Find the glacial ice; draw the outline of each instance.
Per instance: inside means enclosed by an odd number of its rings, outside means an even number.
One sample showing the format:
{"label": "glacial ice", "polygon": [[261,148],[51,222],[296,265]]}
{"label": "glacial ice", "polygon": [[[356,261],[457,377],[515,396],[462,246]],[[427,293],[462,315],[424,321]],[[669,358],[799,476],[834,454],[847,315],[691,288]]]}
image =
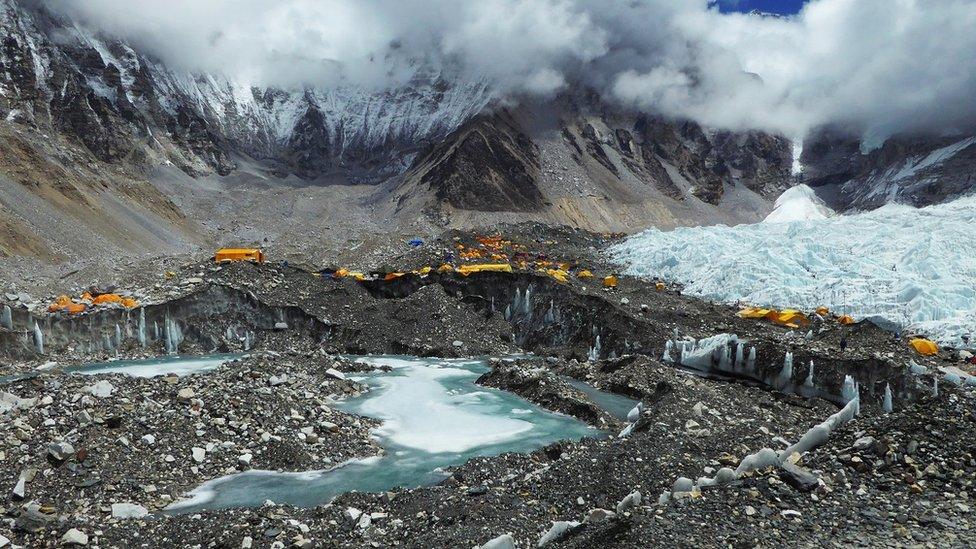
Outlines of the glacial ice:
{"label": "glacial ice", "polygon": [[883,404],[882,408],[885,413],[891,413],[893,410],[892,393],[891,389],[890,384],[886,384],[884,394],[883,400]]}
{"label": "glacial ice", "polygon": [[825,219],[835,214],[815,193],[808,185],[800,184],[787,190],[775,201],[773,211],[764,219],[763,223],[781,223]]}
{"label": "glacial ice", "polygon": [[5,328],[9,330],[13,330],[12,312],[11,308],[7,304],[3,305],[2,313],[0,313],[0,324]]}
{"label": "glacial ice", "polygon": [[855,382],[852,376],[846,375],[842,387],[842,391],[841,396],[845,403],[850,401],[854,399],[857,394],[855,387]]}
{"label": "glacial ice", "polygon": [[631,275],[669,279],[685,284],[683,292],[724,302],[747,302],[758,306],[791,307],[811,310],[820,306],[861,319],[874,317],[927,334],[942,344],[960,346],[964,337],[976,334],[976,197],[965,197],[949,203],[918,209],[901,205],[889,205],[870,212],[817,220],[745,225],[681,228],[670,231],[646,230],[609,249],[612,256]]}
{"label": "glacial ice", "polygon": [[784,361],[784,365],[777,379],[777,386],[781,389],[790,383],[791,383],[793,374],[793,356],[792,352],[787,352]]}
{"label": "glacial ice", "polygon": [[739,341],[735,334],[717,334],[717,335],[691,342],[683,342],[680,353],[680,365],[704,371],[711,370],[717,364],[722,364],[723,358],[727,354],[728,345]]}
{"label": "glacial ice", "polygon": [[138,329],[137,338],[139,343],[141,347],[145,348],[147,343],[145,312],[144,308],[139,308],[138,325]]}
{"label": "glacial ice", "polygon": [[594,362],[600,359],[601,349],[601,342],[600,337],[601,336],[597,335],[595,341],[594,346],[589,349],[588,356],[588,361]]}
{"label": "glacial ice", "polygon": [[921,375],[927,373],[928,369],[927,367],[917,364],[913,359],[909,364],[909,369],[911,373],[917,375]]}
{"label": "glacial ice", "polygon": [[38,323],[36,321],[34,324],[33,333],[34,343],[37,354],[44,355],[44,335]]}
{"label": "glacial ice", "polygon": [[627,413],[627,422],[633,423],[637,421],[643,411],[643,402],[639,402]]}
{"label": "glacial ice", "polygon": [[579,527],[580,523],[576,521],[555,521],[552,526],[539,540],[537,546],[542,547],[552,542],[557,541],[562,538],[575,528]]}
{"label": "glacial ice", "polygon": [[165,347],[168,354],[175,354],[179,352],[179,346],[183,340],[183,334],[181,328],[177,322],[167,317],[164,322],[165,342]]}

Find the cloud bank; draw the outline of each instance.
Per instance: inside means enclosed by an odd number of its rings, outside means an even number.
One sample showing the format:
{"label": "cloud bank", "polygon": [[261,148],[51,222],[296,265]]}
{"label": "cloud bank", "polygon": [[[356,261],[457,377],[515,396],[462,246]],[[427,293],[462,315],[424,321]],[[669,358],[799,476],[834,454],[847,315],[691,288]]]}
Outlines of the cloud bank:
{"label": "cloud bank", "polygon": [[811,0],[796,17],[782,18],[720,12],[710,0],[482,0],[475,2],[443,0],[47,0],[49,8],[137,45],[177,69],[217,74],[261,86],[289,87],[350,85],[381,89],[403,86],[420,73],[431,70],[489,82],[500,98],[550,97],[569,87],[588,86],[619,105],[727,129],[761,129],[800,138],[820,125],[836,125],[877,144],[892,134],[917,132],[949,134],[976,127],[976,8],[974,0]]}

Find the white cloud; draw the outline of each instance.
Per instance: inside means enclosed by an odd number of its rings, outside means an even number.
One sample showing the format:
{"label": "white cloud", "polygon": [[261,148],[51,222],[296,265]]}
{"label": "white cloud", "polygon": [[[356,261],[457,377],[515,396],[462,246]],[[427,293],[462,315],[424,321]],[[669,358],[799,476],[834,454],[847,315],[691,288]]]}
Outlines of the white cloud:
{"label": "white cloud", "polygon": [[279,87],[353,85],[381,88],[405,85],[419,67],[445,69],[460,78],[486,79],[506,100],[529,95],[549,96],[571,86],[586,85],[621,104],[729,129],[757,128],[799,137],[823,124],[842,125],[874,142],[894,133],[910,131],[945,132],[976,126],[976,3],[971,0],[811,0],[797,16],[784,19],[720,13],[708,0],[480,0],[476,2],[442,0],[46,0],[49,7],[135,43],[175,67],[198,72],[218,72],[238,81]]}

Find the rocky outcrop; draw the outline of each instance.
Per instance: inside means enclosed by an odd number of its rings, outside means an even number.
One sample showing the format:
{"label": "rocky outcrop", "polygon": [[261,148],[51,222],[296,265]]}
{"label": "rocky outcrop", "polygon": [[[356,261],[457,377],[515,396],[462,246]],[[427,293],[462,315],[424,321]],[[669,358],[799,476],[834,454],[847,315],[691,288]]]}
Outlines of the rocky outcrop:
{"label": "rocky outcrop", "polygon": [[485,211],[532,211],[541,208],[542,196],[536,182],[539,169],[539,149],[506,112],[478,117],[450,136],[440,145],[435,147],[414,165],[412,177],[419,177],[421,183],[433,191],[437,199],[447,203],[454,208]]}
{"label": "rocky outcrop", "polygon": [[803,181],[815,189],[835,209],[843,210],[876,208],[893,201],[919,206],[941,203],[971,192],[976,188],[976,135],[959,135],[948,137],[902,136],[890,137],[879,147],[869,151],[862,151],[862,143],[857,139],[835,130],[823,130],[805,143],[801,160],[803,167]]}

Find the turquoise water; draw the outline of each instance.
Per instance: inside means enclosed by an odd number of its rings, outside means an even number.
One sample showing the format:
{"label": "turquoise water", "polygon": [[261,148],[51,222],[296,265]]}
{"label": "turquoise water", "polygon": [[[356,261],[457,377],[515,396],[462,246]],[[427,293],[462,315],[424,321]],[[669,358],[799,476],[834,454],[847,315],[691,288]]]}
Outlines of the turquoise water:
{"label": "turquoise water", "polygon": [[372,389],[360,397],[342,402],[336,407],[348,412],[378,419],[383,423],[372,433],[387,452],[384,456],[350,461],[330,470],[299,473],[251,471],[220,478],[208,482],[191,492],[188,500],[171,506],[169,512],[188,513],[211,509],[258,506],[267,500],[306,507],[327,503],[339,494],[351,491],[378,492],[398,487],[411,488],[435,483],[446,478],[442,468],[461,464],[475,457],[496,455],[508,452],[528,452],[560,440],[599,436],[603,433],[569,416],[549,412],[511,393],[476,385],[474,381],[489,368],[484,360],[452,360],[397,357],[367,357],[358,360],[393,368],[388,372],[371,372],[355,378]]}
{"label": "turquoise water", "polygon": [[587,383],[568,376],[559,376],[568,384],[584,392],[593,402],[606,411],[612,416],[617,419],[626,420],[628,412],[638,404],[638,401],[621,395],[602,391]]}

